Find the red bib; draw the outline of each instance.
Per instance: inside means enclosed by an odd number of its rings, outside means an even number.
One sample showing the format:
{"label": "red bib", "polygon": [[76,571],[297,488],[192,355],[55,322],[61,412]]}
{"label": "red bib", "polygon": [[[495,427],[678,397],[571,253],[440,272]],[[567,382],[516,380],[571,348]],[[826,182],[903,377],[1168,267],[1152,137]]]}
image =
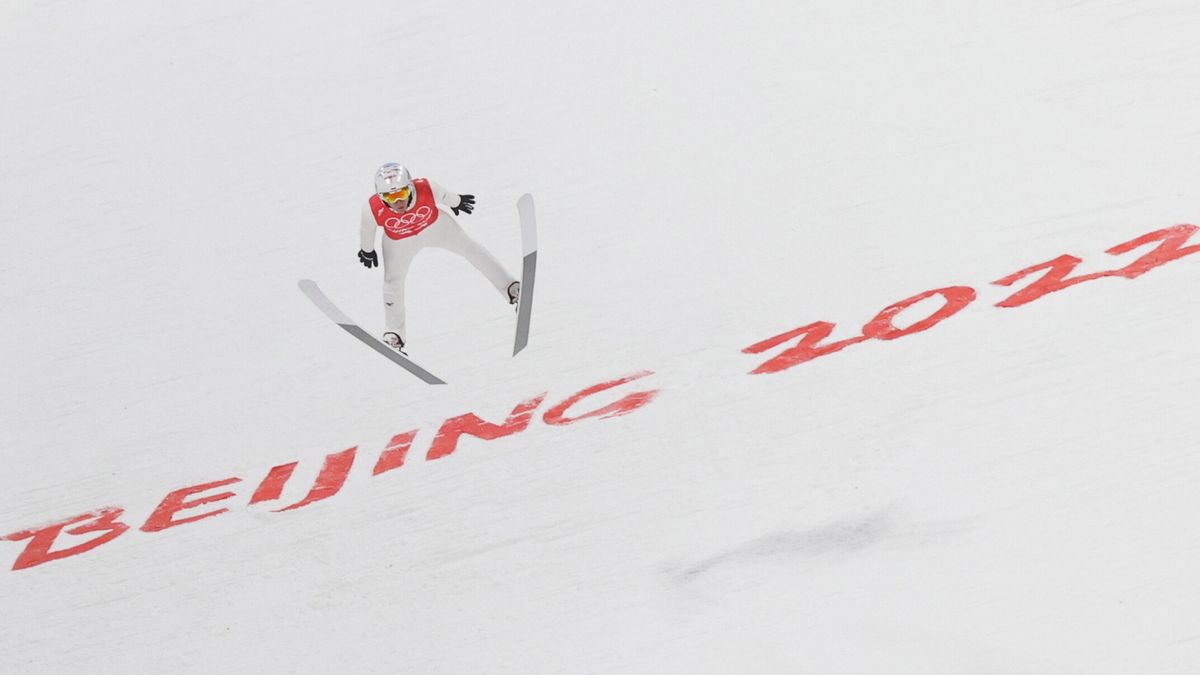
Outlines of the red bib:
{"label": "red bib", "polygon": [[402,213],[397,213],[383,203],[378,194],[372,196],[369,201],[372,212],[378,225],[384,228],[386,235],[392,239],[397,240],[416,235],[437,221],[439,213],[433,194],[426,179],[414,179],[415,197],[414,205]]}

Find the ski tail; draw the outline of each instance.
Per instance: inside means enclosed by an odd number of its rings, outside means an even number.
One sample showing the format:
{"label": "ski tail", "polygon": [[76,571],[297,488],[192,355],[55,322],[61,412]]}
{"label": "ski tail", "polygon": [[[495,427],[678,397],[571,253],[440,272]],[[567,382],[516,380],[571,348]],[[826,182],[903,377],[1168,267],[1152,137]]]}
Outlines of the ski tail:
{"label": "ski tail", "polygon": [[515,356],[527,346],[529,338],[537,258],[537,243],[536,220],[532,195],[524,194],[519,199],[517,204],[521,227],[523,262],[520,295],[518,303],[518,316],[513,355]]}
{"label": "ski tail", "polygon": [[298,282],[299,288],[325,315],[354,337],[425,382],[431,384],[445,384],[445,382],[395,350],[369,334],[331,302],[314,281],[306,279]]}

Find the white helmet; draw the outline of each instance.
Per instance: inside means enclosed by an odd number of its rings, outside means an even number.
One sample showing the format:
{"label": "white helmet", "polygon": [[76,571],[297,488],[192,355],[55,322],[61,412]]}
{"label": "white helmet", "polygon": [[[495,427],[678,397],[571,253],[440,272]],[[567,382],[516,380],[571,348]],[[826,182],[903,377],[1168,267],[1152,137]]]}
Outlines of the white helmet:
{"label": "white helmet", "polygon": [[405,210],[415,201],[415,188],[409,170],[397,163],[386,163],[378,169],[375,176],[375,186],[376,192],[385,205],[401,211]]}

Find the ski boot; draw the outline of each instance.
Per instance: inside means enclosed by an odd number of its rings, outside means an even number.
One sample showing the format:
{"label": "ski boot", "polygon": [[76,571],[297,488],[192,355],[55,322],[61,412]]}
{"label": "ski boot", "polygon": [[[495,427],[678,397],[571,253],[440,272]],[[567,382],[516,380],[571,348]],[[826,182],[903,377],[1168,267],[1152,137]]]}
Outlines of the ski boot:
{"label": "ski boot", "polygon": [[[508,287],[507,291],[510,304],[515,306],[518,304],[520,295],[520,281],[513,281]],[[517,309],[519,312],[519,307]]]}
{"label": "ski boot", "polygon": [[389,346],[395,349],[407,357],[407,352],[404,351],[405,343],[398,333],[390,331],[383,334],[383,342]]}

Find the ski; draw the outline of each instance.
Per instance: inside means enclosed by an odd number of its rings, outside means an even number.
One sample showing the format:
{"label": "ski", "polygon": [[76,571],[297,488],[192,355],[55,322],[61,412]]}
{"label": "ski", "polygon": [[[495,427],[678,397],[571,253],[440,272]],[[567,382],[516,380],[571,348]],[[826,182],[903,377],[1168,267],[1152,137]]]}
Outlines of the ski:
{"label": "ski", "polygon": [[432,374],[396,350],[370,335],[332,303],[314,281],[306,279],[298,282],[299,288],[324,314],[357,339],[414,375],[429,384],[445,384],[445,382]]}
{"label": "ski", "polygon": [[532,195],[524,194],[518,200],[518,210],[521,228],[523,263],[518,309],[518,316],[513,355],[515,356],[527,346],[529,337],[537,256],[536,222]]}

